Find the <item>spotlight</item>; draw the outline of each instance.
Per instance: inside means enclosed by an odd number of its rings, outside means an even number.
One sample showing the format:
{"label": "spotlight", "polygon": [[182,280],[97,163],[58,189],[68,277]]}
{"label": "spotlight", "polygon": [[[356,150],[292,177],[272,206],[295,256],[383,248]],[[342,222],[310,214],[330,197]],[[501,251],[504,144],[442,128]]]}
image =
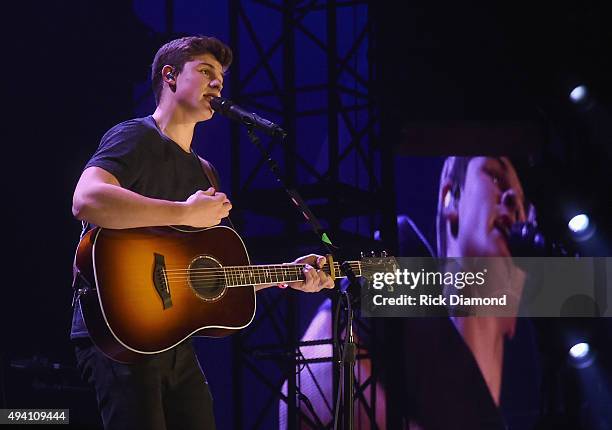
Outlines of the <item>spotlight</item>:
{"label": "spotlight", "polygon": [[590,224],[589,217],[585,214],[578,214],[571,218],[568,224],[569,229],[574,233],[579,234],[584,233],[588,228]]}
{"label": "spotlight", "polygon": [[587,214],[583,213],[579,213],[572,216],[568,222],[567,226],[571,233],[573,240],[577,242],[583,242],[589,240],[594,234],[596,229],[596,225]]}
{"label": "spotlight", "polygon": [[590,366],[594,361],[594,354],[591,350],[590,345],[586,342],[580,342],[575,344],[570,348],[568,353],[569,357],[569,363],[575,368],[579,369],[583,369]]}
{"label": "spotlight", "polygon": [[586,85],[581,84],[574,87],[569,93],[569,98],[572,104],[580,111],[584,113],[590,111],[595,105],[595,99]]}
{"label": "spotlight", "polygon": [[586,86],[584,85],[579,85],[572,89],[569,95],[570,100],[574,103],[577,104],[585,102],[588,96],[588,91]]}
{"label": "spotlight", "polygon": [[580,342],[582,343],[578,343],[571,347],[569,351],[569,355],[574,359],[581,359],[585,357],[589,354],[590,350],[590,348],[589,344],[585,342]]}

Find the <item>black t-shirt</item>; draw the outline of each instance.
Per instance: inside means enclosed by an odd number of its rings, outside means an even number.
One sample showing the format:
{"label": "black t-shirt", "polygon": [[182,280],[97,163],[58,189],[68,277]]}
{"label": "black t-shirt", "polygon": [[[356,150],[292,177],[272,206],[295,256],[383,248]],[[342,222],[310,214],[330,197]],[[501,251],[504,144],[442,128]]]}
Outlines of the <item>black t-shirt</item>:
{"label": "black t-shirt", "polygon": [[395,392],[404,394],[391,401],[399,402],[395,407],[400,409],[404,416],[419,423],[424,429],[433,430],[453,429],[458,430],[504,430],[505,426],[501,413],[495,404],[476,361],[469,348],[455,327],[450,318],[405,318],[399,322],[401,333],[396,341],[403,347],[396,356],[390,357],[390,368],[400,369],[402,377],[390,381]]}
{"label": "black t-shirt", "polygon": [[[104,169],[115,176],[122,187],[147,197],[173,201],[183,201],[198,190],[207,190],[211,185],[202,168],[200,161],[195,154],[186,152],[176,143],[161,133],[153,117],[149,117],[133,119],[119,124],[110,129],[102,138],[98,149],[83,169],[94,166]],[[89,336],[81,315],[80,308],[77,300],[74,310],[70,338]]]}

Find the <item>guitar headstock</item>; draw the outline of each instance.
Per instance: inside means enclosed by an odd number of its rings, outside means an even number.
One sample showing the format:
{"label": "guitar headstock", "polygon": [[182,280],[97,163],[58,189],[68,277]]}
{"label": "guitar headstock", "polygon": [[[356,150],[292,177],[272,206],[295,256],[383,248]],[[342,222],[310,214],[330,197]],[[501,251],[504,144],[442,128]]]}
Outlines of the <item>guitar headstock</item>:
{"label": "guitar headstock", "polygon": [[388,256],[387,251],[382,251],[378,256],[373,250],[367,255],[363,252],[361,252],[361,260],[362,274],[367,277],[376,272],[388,272],[395,273],[399,268],[396,258],[392,256]]}

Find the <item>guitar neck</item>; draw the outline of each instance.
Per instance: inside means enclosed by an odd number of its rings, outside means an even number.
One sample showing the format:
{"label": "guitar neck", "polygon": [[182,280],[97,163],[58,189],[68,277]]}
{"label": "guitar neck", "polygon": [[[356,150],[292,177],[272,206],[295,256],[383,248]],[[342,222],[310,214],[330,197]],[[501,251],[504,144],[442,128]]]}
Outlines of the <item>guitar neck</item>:
{"label": "guitar neck", "polygon": [[[257,286],[261,285],[286,283],[304,280],[303,268],[307,265],[303,264],[278,264],[274,265],[231,266],[223,266],[223,270],[227,286],[235,286],[252,285]],[[339,263],[334,262],[333,269],[329,265],[325,265],[322,270],[334,279],[347,277],[341,271]],[[362,276],[362,265],[360,261],[350,261],[349,263],[356,276]]]}

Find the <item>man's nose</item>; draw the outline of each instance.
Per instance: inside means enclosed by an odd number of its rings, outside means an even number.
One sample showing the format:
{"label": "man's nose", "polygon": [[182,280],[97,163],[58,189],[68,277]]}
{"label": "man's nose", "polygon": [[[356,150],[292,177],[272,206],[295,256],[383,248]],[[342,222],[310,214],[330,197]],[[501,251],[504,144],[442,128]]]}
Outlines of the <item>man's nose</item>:
{"label": "man's nose", "polygon": [[223,86],[220,80],[216,79],[212,79],[214,80],[210,81],[209,86],[212,88],[216,88],[220,91],[222,90]]}

